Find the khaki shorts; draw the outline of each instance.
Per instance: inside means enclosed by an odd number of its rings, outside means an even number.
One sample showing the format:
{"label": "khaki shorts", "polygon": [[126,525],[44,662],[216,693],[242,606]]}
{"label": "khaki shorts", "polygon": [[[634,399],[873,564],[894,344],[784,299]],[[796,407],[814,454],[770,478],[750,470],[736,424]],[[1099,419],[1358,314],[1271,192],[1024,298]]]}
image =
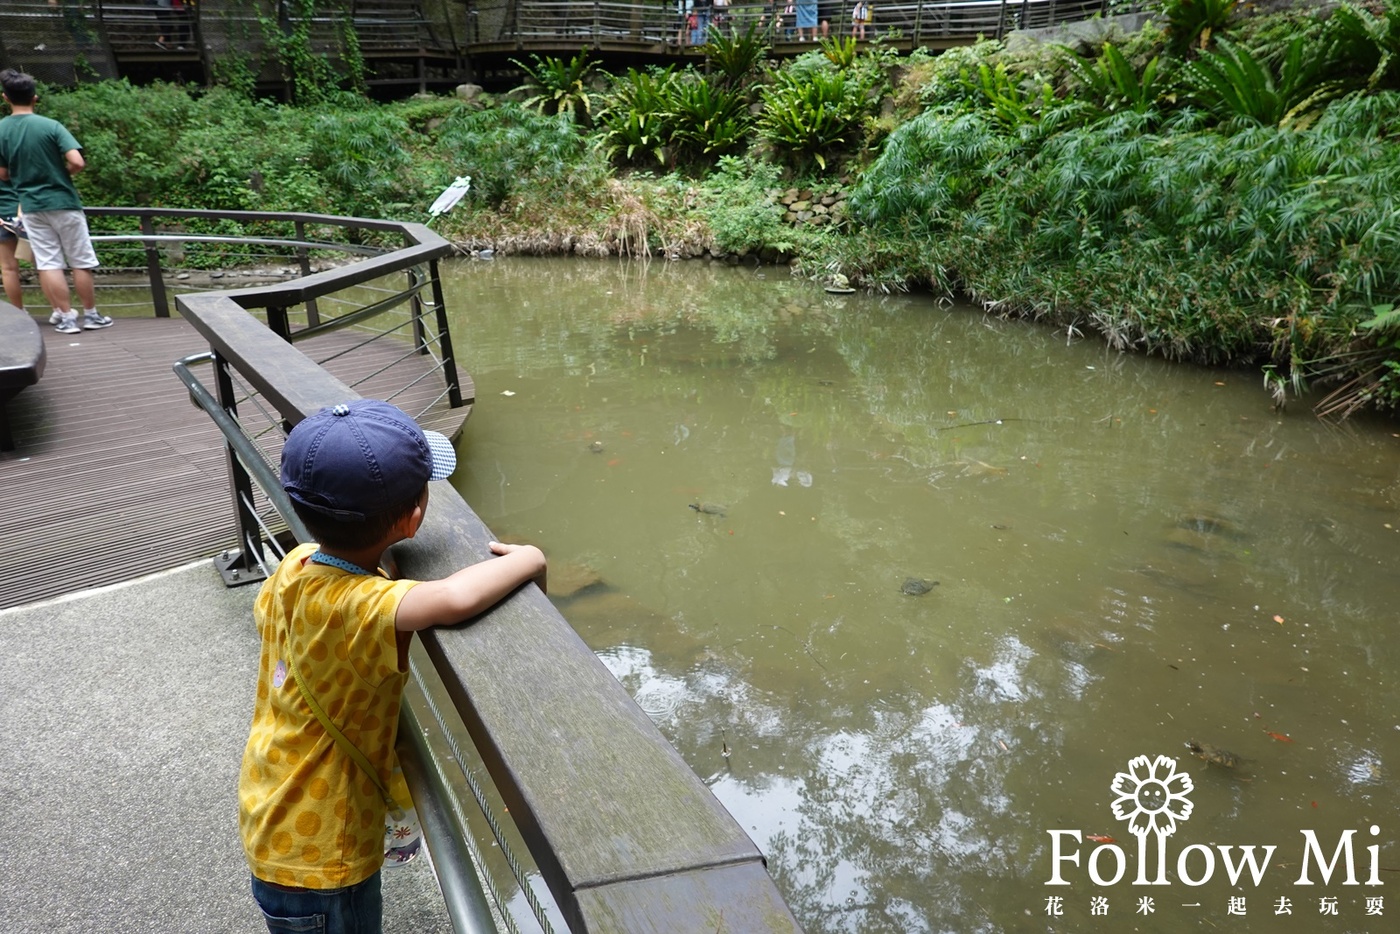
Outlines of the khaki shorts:
{"label": "khaki shorts", "polygon": [[92,245],[84,212],[80,210],[25,212],[24,219],[30,245],[34,255],[34,264],[37,270],[64,269],[94,269],[100,265]]}

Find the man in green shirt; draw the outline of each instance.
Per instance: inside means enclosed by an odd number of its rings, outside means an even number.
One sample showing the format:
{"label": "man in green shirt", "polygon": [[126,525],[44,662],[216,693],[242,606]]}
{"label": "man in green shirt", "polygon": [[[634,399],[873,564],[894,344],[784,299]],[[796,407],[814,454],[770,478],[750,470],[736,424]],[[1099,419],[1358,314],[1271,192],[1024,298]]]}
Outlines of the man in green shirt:
{"label": "man in green shirt", "polygon": [[[17,193],[42,291],[53,309],[50,320],[61,334],[108,327],[114,322],[96,311],[93,271],[99,264],[91,241],[82,204],[71,177],[86,168],[79,143],[61,123],[35,114],[35,80],[29,75],[9,68],[0,73],[0,89],[12,112],[0,122],[0,180],[11,181]],[[81,323],[73,308],[64,269],[72,269],[74,286],[85,309]]]}

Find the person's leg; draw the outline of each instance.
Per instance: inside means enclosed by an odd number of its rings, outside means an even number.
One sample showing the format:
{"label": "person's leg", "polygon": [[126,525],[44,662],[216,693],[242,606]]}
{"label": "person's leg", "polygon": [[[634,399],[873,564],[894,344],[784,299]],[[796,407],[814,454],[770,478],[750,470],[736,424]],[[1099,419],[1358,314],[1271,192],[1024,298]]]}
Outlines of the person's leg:
{"label": "person's leg", "polygon": [[82,314],[80,323],[83,328],[89,330],[104,328],[113,325],[113,319],[99,314],[96,308],[95,285],[92,270],[100,265],[92,244],[84,212],[80,210],[52,212],[51,223],[60,236],[63,253],[72,272],[74,287],[81,302]]}
{"label": "person's leg", "polygon": [[3,280],[3,288],[8,303],[21,310],[24,309],[22,286],[16,252],[19,240],[12,235],[0,241],[0,276]]}
{"label": "person's leg", "polygon": [[35,212],[25,214],[25,224],[41,291],[53,311],[50,321],[63,333],[75,333],[80,330],[71,307],[71,301],[65,274],[65,263],[60,236],[54,225],[55,216],[63,212]]}
{"label": "person's leg", "polygon": [[92,270],[85,268],[73,268],[72,273],[74,288],[85,312],[95,312],[96,308],[95,289],[95,282]]}
{"label": "person's leg", "polygon": [[52,308],[66,316],[72,312],[71,297],[64,269],[38,269],[38,275],[41,291]]}

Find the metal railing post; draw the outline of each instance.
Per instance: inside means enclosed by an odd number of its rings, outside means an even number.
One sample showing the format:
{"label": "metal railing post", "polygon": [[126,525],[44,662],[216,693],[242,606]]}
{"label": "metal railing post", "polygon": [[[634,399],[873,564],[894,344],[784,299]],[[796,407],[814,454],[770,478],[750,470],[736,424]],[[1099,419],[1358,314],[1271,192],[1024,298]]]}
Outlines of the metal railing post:
{"label": "metal railing post", "polygon": [[1001,0],[998,23],[996,34],[996,38],[1000,39],[1004,37],[1005,31],[1006,14],[1007,0]]}
{"label": "metal railing post", "polygon": [[[152,299],[156,317],[161,318],[170,318],[170,310],[163,277],[158,249],[154,240],[147,240],[145,244],[148,276],[152,291]],[[140,226],[143,234],[154,237],[155,231],[152,216],[143,213],[140,217]]]}
{"label": "metal railing post", "polygon": [[[253,484],[232,444],[225,438],[225,454],[236,521],[239,550],[232,552],[225,552],[216,557],[214,564],[227,586],[256,582],[264,578],[263,565],[263,548],[261,530],[251,506],[253,499]],[[213,361],[218,403],[221,409],[232,418],[236,419],[236,397],[228,362],[221,354],[215,352]]]}
{"label": "metal railing post", "polygon": [[412,323],[412,336],[414,344],[420,355],[427,355],[431,352],[426,339],[426,330],[423,323],[423,303],[421,297],[419,274],[417,267],[411,267],[405,271],[408,282],[408,289],[412,292],[409,302],[410,315]]}
{"label": "metal railing post", "polygon": [[290,342],[291,338],[289,321],[286,307],[270,306],[266,310],[269,329],[284,340]]}
{"label": "metal railing post", "polygon": [[439,336],[439,351],[441,355],[444,378],[448,388],[449,405],[454,408],[459,407],[463,404],[460,382],[456,365],[438,265],[437,260],[431,260],[429,264],[430,280]]}
{"label": "metal railing post", "polygon": [[[298,246],[296,253],[298,263],[302,276],[310,276],[312,271],[309,259],[309,250],[304,246]],[[305,303],[305,307],[308,318],[308,326],[314,327],[320,323],[319,312],[315,298],[308,298]],[[305,225],[303,221],[294,221],[294,232],[296,240],[306,242]]]}

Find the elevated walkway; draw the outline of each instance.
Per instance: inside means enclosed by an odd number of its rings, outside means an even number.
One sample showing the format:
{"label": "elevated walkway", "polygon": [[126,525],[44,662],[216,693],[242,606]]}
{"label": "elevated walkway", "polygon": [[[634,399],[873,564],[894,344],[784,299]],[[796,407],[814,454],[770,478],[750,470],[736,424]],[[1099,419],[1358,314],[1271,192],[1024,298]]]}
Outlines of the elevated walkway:
{"label": "elevated walkway", "polygon": [[[16,449],[0,452],[0,607],[14,606],[91,587],[118,582],[213,555],[236,542],[222,436],[208,416],[190,403],[188,393],[171,372],[172,361],[209,349],[208,343],[181,318],[122,318],[111,328],[67,336],[56,331],[40,323],[49,359],[44,378],[9,402],[8,409]],[[432,368],[431,357],[402,357],[402,343],[379,342],[336,356],[361,340],[352,331],[338,331],[310,340],[302,348],[363,395],[387,398],[418,415],[424,425],[455,439],[472,407],[451,408],[437,397],[437,383],[402,375],[405,366],[424,373]],[[468,401],[475,395],[470,380],[459,372]]]}
{"label": "elevated walkway", "polygon": [[[7,685],[3,737],[0,741],[0,786],[6,790],[0,828],[0,931],[63,934],[248,934],[265,929],[249,890],[249,877],[237,833],[237,777],[255,692],[259,642],[251,617],[256,588],[226,588],[210,561],[205,560],[115,586],[0,611],[0,683]],[[452,930],[429,856],[384,872],[385,931],[391,934],[449,934]]]}

